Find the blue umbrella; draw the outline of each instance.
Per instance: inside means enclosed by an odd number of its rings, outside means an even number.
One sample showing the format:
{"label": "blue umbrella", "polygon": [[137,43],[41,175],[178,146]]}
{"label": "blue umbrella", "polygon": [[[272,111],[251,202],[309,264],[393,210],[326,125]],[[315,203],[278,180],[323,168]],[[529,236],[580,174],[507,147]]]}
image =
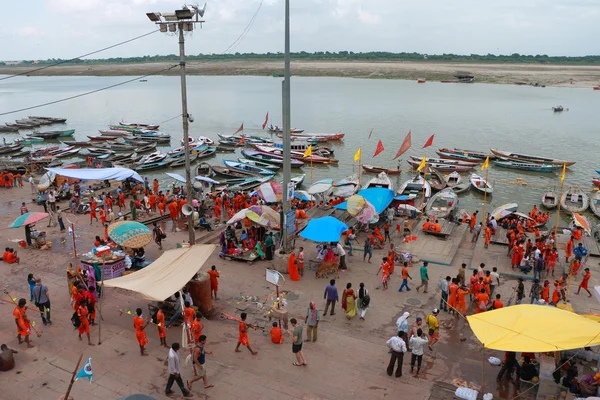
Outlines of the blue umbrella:
{"label": "blue umbrella", "polygon": [[335,218],[330,216],[311,220],[306,227],[299,235],[306,239],[317,242],[338,242],[340,238],[341,233],[348,229],[347,225]]}

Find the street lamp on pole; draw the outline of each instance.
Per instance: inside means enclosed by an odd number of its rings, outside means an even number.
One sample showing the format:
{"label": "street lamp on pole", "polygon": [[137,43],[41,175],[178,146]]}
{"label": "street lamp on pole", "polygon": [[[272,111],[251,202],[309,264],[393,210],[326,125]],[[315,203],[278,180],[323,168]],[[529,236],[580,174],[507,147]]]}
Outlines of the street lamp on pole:
{"label": "street lamp on pole", "polygon": [[[180,68],[183,132],[186,181],[186,189],[187,203],[192,205],[192,190],[189,139],[189,123],[194,121],[192,117],[188,112],[187,103],[187,94],[186,79],[184,33],[193,31],[195,24],[201,24],[205,21],[199,19],[205,15],[206,4],[200,9],[197,5],[184,5],[182,9],[169,13],[159,13],[155,12],[146,14],[148,18],[158,26],[161,32],[168,32],[175,33],[178,29],[179,37]],[[190,245],[195,244],[195,235],[193,219],[193,212],[188,217],[188,225],[189,241]]]}

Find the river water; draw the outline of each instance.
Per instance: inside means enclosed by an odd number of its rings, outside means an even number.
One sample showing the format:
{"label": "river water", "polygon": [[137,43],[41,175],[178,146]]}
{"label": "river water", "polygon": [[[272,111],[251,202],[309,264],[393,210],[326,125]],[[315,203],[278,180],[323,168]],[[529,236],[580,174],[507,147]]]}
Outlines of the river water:
{"label": "river water", "polygon": [[[353,173],[352,158],[358,147],[362,149],[362,163],[392,167],[397,164],[392,159],[407,133],[411,129],[413,146],[402,158],[402,174],[395,183],[396,188],[411,175],[406,160],[409,155],[436,157],[435,148],[456,147],[485,151],[492,148],[578,161],[567,171],[565,184],[592,189],[591,179],[599,167],[597,136],[600,132],[600,92],[589,89],[480,84],[445,84],[434,82],[419,84],[412,81],[364,79],[293,77],[292,82],[292,126],[311,132],[345,132],[343,142],[331,143],[340,166],[313,166],[313,181],[326,178],[340,179]],[[161,123],[161,130],[172,134],[171,147],[178,146],[182,135],[181,118],[173,118],[182,112],[179,77],[149,77],[147,82],[135,82],[64,102],[0,117],[0,124],[31,115],[59,116],[68,118],[67,124],[42,129],[76,129],[75,140],[87,140],[87,135],[98,135],[97,131],[121,120]],[[281,78],[240,76],[223,77],[191,76],[187,79],[189,111],[195,120],[190,129],[191,136],[205,135],[216,140],[218,132],[231,134],[243,123],[246,134],[269,134],[260,128],[267,110],[272,124],[281,125]],[[0,113],[49,102],[106,87],[131,79],[131,77],[18,77],[0,81]],[[534,203],[539,203],[543,192],[560,186],[560,172],[552,174],[529,173],[490,166],[489,177],[495,188],[492,198],[488,198],[488,209],[514,200],[520,205],[520,211],[528,212]],[[461,206],[471,212],[482,207],[483,197],[471,191],[460,197]],[[214,164],[239,156],[231,153],[221,153],[208,161]],[[166,183],[171,179],[163,175],[166,170],[147,173],[150,178],[157,177]],[[386,149],[378,157],[372,158],[378,139]],[[422,146],[431,134],[435,134],[434,145],[424,150]],[[566,108],[563,113],[554,113],[550,107],[561,104]],[[310,168],[305,166],[306,180],[304,186],[308,187]],[[18,136],[14,134],[3,134],[8,142]],[[528,186],[516,184],[518,178]],[[372,138],[367,138],[373,128]]]}

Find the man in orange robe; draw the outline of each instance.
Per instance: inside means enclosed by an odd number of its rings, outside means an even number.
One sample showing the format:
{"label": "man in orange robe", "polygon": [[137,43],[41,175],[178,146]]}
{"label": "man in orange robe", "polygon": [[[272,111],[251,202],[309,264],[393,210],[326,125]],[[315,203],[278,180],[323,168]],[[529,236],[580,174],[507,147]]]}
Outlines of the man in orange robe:
{"label": "man in orange robe", "polygon": [[210,281],[211,293],[212,296],[214,293],[214,298],[215,300],[219,300],[218,295],[217,297],[218,287],[218,278],[220,278],[219,272],[216,270],[216,266],[214,264],[208,272],[207,272],[210,277]]}
{"label": "man in orange robe", "polygon": [[77,310],[77,314],[80,322],[78,327],[77,327],[79,335],[79,341],[83,340],[82,338],[82,334],[86,333],[88,340],[88,345],[93,346],[90,335],[90,324],[88,318],[89,311],[88,310],[88,302],[87,298],[81,299],[81,301]]}
{"label": "man in orange robe", "polygon": [[571,236],[569,240],[567,242],[565,252],[565,263],[568,263],[568,261],[570,257],[573,253],[573,244],[574,236]]}
{"label": "man in orange robe", "polygon": [[191,331],[193,335],[195,343],[197,344],[199,343],[199,339],[202,334],[203,329],[203,325],[201,322],[202,314],[199,312],[197,312],[193,321],[191,325]]}
{"label": "man in orange robe", "polygon": [[160,344],[164,347],[168,348],[169,347],[166,340],[165,316],[163,309],[167,307],[166,306],[162,306],[157,312],[156,317],[156,322]]}
{"label": "man in orange robe", "polygon": [[142,317],[142,309],[137,307],[136,311],[136,315],[133,319],[133,324],[135,329],[136,337],[140,347],[140,352],[143,357],[149,355],[145,351],[145,347],[148,343],[148,339],[145,330],[148,323],[144,324],[144,320]]}
{"label": "man in orange robe", "polygon": [[35,346],[31,345],[29,337],[31,329],[29,320],[26,314],[27,307],[26,306],[27,301],[23,298],[19,299],[17,307],[14,308],[13,314],[16,323],[18,343],[20,344],[24,341],[29,349]]}
{"label": "man in orange robe", "polygon": [[247,331],[249,326],[245,323],[247,315],[244,311],[240,316],[241,320],[239,321],[238,332],[239,330],[238,342],[234,352],[242,352],[239,350],[240,344],[248,348],[252,355],[256,355],[258,353],[251,349]]}

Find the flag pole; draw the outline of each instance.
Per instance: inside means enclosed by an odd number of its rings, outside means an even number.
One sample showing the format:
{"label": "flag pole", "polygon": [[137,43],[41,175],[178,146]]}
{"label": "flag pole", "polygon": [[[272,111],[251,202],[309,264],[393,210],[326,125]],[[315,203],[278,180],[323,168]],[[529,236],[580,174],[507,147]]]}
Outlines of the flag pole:
{"label": "flag pole", "polygon": [[75,368],[70,381],[67,391],[64,397],[64,400],[68,400],[74,381],[80,365],[83,355],[83,353],[81,353],[78,360]]}
{"label": "flag pole", "polygon": [[422,199],[421,210],[424,210],[425,204],[424,205],[425,199],[425,183],[427,175],[427,160],[425,155],[425,165],[423,169],[424,172],[423,175],[424,184],[422,186]]}
{"label": "flag pole", "polygon": [[563,164],[563,170],[561,178],[561,183],[560,192],[558,200],[556,223],[554,230],[554,235],[556,236],[558,228],[560,215],[561,207],[561,201],[564,188],[564,181],[566,165],[567,164]]}
{"label": "flag pole", "polygon": [[362,151],[361,154],[359,156],[358,173],[358,186],[360,190],[360,185],[361,171],[362,167],[361,166],[362,155]]}
{"label": "flag pole", "polygon": [[482,225],[486,226],[485,221],[486,223],[486,213],[485,215],[486,207],[487,192],[488,186],[487,188],[488,182],[488,176],[489,166],[490,165],[486,166],[486,174],[484,190],[484,200],[482,216]]}

